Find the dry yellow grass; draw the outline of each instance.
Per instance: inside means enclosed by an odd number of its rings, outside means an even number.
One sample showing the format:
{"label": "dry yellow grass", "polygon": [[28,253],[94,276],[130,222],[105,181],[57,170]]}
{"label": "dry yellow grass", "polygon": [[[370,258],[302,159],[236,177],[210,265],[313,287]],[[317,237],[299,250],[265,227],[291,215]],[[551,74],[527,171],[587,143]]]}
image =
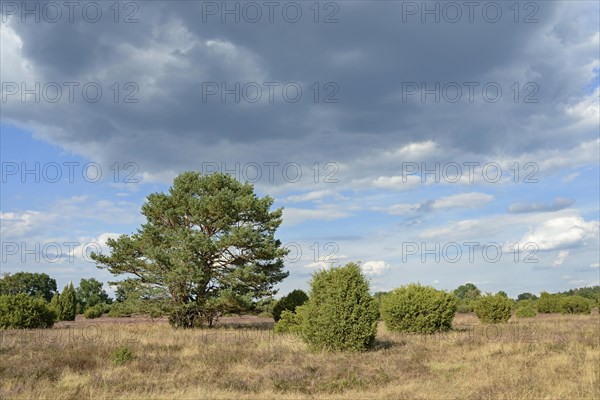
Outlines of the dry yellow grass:
{"label": "dry yellow grass", "polygon": [[[238,329],[227,323],[215,330],[174,330],[165,322],[139,319],[79,321],[69,324],[62,323],[50,330],[26,331],[0,331],[0,398],[133,398],[156,399],[172,398],[257,399],[343,399],[600,399],[600,319],[596,313],[588,316],[542,315],[527,321],[518,320],[495,326],[479,325],[475,316],[459,315],[455,321],[455,330],[447,334],[429,336],[392,334],[380,325],[376,349],[363,353],[309,353],[305,345],[293,337],[275,336],[263,319],[257,328],[247,325]],[[124,345],[133,351],[135,358],[126,364],[116,366],[111,360],[111,352]],[[257,322],[249,316],[241,321]]]}

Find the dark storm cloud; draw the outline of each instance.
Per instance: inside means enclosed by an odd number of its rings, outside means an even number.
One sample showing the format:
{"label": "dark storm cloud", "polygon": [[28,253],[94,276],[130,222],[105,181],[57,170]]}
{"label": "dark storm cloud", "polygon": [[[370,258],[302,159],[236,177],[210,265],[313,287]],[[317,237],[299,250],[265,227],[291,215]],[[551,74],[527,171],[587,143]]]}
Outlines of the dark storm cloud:
{"label": "dark storm cloud", "polygon": [[[586,66],[597,60],[597,52],[587,43],[597,30],[587,10],[557,2],[539,2],[538,24],[514,23],[510,14],[497,23],[488,23],[477,13],[474,23],[420,23],[416,17],[402,23],[402,2],[339,2],[338,24],[313,23],[307,4],[301,3],[306,16],[293,25],[276,16],[274,23],[221,22],[216,16],[203,23],[203,2],[139,2],[138,24],[115,23],[108,17],[92,25],[78,17],[75,23],[22,23],[12,20],[8,25],[22,39],[22,54],[39,82],[94,81],[103,83],[103,102],[91,103],[78,99],[72,104],[38,104],[11,102],[4,105],[3,117],[6,121],[35,128],[40,137],[93,158],[124,160],[133,156],[146,172],[194,167],[199,160],[242,161],[275,159],[299,161],[314,159],[350,162],[359,156],[431,139],[445,148],[472,154],[517,154],[545,148],[572,147],[595,136],[596,132],[575,126],[579,118],[565,113],[565,106],[579,102],[586,84]],[[303,98],[295,104],[278,96],[274,102],[220,101],[219,96],[203,97],[203,84],[209,82],[245,85],[250,82],[297,82],[303,90]],[[466,88],[459,103],[422,101],[419,94],[403,99],[403,86],[406,82],[425,83],[431,88],[437,82],[480,82],[473,104],[465,100]],[[109,86],[114,82],[135,82],[139,87],[136,104],[112,103]],[[313,103],[311,87],[314,82],[335,84],[337,103]],[[496,104],[482,100],[481,85],[495,81],[503,88],[503,98]],[[536,104],[522,104],[526,82],[537,84]],[[516,81],[520,88],[519,103],[514,103],[510,86]],[[321,96],[329,92],[320,87]]]}

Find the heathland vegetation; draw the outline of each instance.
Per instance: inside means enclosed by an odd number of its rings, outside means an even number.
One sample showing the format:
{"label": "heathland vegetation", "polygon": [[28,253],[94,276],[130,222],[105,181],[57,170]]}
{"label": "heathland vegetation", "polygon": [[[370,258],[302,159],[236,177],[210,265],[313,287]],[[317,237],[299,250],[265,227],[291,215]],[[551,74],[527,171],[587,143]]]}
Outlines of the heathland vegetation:
{"label": "heathland vegetation", "polygon": [[[46,274],[21,272],[0,277],[0,377],[0,397],[149,397],[292,398],[302,395],[325,397],[332,395],[349,398],[447,397],[458,398],[523,397],[598,398],[600,356],[598,346],[598,314],[589,315],[600,302],[600,286],[576,289],[561,293],[523,293],[512,299],[504,292],[484,293],[472,282],[448,292],[416,283],[401,284],[389,292],[374,293],[358,262],[314,272],[308,293],[298,289],[276,300],[275,285],[287,277],[282,260],[286,252],[274,235],[282,220],[281,208],[271,212],[272,198],[255,196],[253,187],[222,174],[204,176],[190,171],[177,177],[169,192],[152,194],[141,210],[148,220],[136,233],[108,241],[110,255],[93,254],[98,265],[123,279],[112,283],[116,299],[111,299],[100,282],[93,278],[81,279],[77,287],[69,282],[60,293],[55,280]],[[79,326],[96,329],[92,338],[88,332],[80,338],[58,339],[62,330]],[[35,329],[45,333],[43,345],[33,336],[18,336]],[[233,332],[244,332],[244,340],[220,339]],[[233,326],[232,320],[255,321],[255,325]],[[474,339],[473,327],[484,327],[484,336]],[[126,326],[127,337],[119,336]],[[493,328],[495,342],[487,328]]]}

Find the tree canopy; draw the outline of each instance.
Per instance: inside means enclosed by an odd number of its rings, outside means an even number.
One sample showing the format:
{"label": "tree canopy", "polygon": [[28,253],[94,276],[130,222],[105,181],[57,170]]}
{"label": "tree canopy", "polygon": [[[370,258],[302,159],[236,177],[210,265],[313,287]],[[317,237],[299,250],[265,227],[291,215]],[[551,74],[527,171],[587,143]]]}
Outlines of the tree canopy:
{"label": "tree canopy", "polygon": [[104,289],[103,291],[103,283],[93,278],[81,279],[79,285],[76,290],[77,303],[81,305],[82,311],[99,304],[110,304],[112,301]]}
{"label": "tree canopy", "polygon": [[96,254],[91,255],[100,268],[106,268],[115,275],[127,274],[137,283],[163,290],[167,299],[170,322],[177,327],[192,327],[206,322],[210,326],[217,317],[225,312],[236,312],[251,307],[253,301],[274,294],[274,285],[289,275],[283,269],[283,258],[288,252],[274,236],[282,221],[282,209],[270,211],[274,199],[267,196],[259,199],[251,184],[239,182],[229,175],[220,173],[205,175],[195,172],[185,172],[178,176],[167,193],[150,194],[141,210],[147,221],[135,233],[108,240],[107,244],[111,250],[110,255]]}
{"label": "tree canopy", "polygon": [[48,303],[57,291],[57,285],[55,279],[50,278],[50,276],[44,273],[18,272],[12,275],[4,274],[0,280],[0,295],[14,295],[22,293],[32,296],[42,296]]}

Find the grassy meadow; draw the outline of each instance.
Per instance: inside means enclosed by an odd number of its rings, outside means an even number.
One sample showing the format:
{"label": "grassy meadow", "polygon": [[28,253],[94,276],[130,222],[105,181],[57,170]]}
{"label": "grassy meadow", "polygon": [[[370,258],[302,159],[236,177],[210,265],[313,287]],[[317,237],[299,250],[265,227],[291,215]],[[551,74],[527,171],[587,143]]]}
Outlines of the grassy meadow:
{"label": "grassy meadow", "polygon": [[542,314],[530,319],[511,319],[508,323],[483,326],[473,314],[457,314],[452,332],[430,335],[406,335],[389,333],[380,322],[375,349],[361,353],[310,353],[303,342],[292,336],[273,334],[271,319],[254,317],[223,318],[216,329],[174,330],[165,319],[152,320],[146,317],[85,319],[80,316],[73,322],[61,322],[47,330],[0,330],[0,398],[108,399],[121,398],[162,399],[166,398],[265,399],[600,399],[600,317],[595,310],[591,315]]}

